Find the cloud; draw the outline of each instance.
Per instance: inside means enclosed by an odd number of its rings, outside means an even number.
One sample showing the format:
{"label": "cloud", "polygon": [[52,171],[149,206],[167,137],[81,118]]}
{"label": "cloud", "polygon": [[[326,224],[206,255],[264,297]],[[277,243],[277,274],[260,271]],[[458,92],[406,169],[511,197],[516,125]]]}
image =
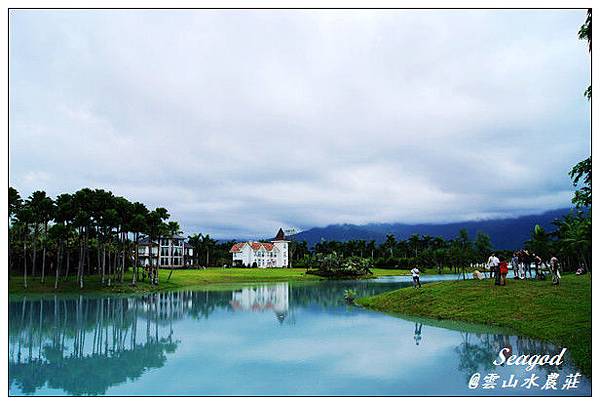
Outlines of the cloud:
{"label": "cloud", "polygon": [[38,188],[56,194],[84,187],[103,187],[152,207],[165,206],[187,232],[209,232],[217,238],[270,236],[279,226],[307,227],[337,223],[449,221],[530,213],[569,205],[572,188],[567,173],[572,165],[590,154],[590,108],[582,93],[590,81],[590,63],[585,44],[575,35],[585,16],[585,10],[411,11],[407,10],[351,11],[261,11],[187,10],[55,11],[10,10],[10,183],[26,195]]}

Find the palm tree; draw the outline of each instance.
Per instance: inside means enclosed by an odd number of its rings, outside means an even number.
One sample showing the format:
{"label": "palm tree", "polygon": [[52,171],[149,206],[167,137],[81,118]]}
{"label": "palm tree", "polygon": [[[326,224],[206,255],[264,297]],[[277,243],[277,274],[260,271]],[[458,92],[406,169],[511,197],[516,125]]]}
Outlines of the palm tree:
{"label": "palm tree", "polygon": [[418,250],[420,242],[420,236],[417,234],[412,234],[408,239],[408,241],[409,245],[414,252],[414,257],[418,257]]}
{"label": "palm tree", "polygon": [[568,259],[569,254],[573,255],[575,260],[582,262],[587,270],[591,272],[591,233],[592,231],[590,218],[581,212],[576,215],[568,215],[561,221],[557,223],[559,227],[557,231],[559,239],[559,246]]}
{"label": "palm tree", "polygon": [[44,226],[43,247],[42,260],[41,279],[41,283],[44,283],[45,279],[46,254],[47,246],[46,246],[48,238],[48,224],[50,220],[54,218],[55,214],[55,209],[56,207],[54,201],[49,197],[45,197],[40,203],[39,211],[40,217]]}
{"label": "palm tree", "polygon": [[19,234],[20,234],[23,246],[23,273],[24,287],[27,288],[28,287],[27,280],[28,273],[27,268],[27,241],[29,234],[29,227],[33,219],[33,214],[28,204],[26,204],[19,209],[16,213],[17,221],[17,226],[20,231]]}
{"label": "palm tree", "polygon": [[8,200],[9,212],[9,219],[13,219],[16,214],[21,207],[23,202],[20,196],[18,191],[12,187],[9,186],[9,196]]}
{"label": "palm tree", "polygon": [[472,258],[473,254],[472,244],[469,238],[468,230],[464,229],[461,229],[457,238],[454,242],[458,249],[458,263],[461,270],[461,274],[463,275],[463,279],[466,279],[465,267],[469,262]]}
{"label": "palm tree", "polygon": [[394,248],[395,248],[397,244],[395,236],[392,234],[386,234],[386,239],[382,246],[383,249],[389,251],[389,257],[393,257],[394,255]]}
{"label": "palm tree", "polygon": [[374,240],[370,240],[367,244],[366,247],[367,251],[369,251],[370,252],[371,260],[374,260],[374,258],[376,247],[376,243]]}
{"label": "palm tree", "polygon": [[192,246],[193,250],[193,258],[194,266],[198,266],[199,264],[198,254],[202,246],[202,234],[200,234],[194,233],[196,234],[188,235],[188,243]]}
{"label": "palm tree", "polygon": [[[13,224],[17,215],[22,206],[22,200],[17,190],[12,187],[9,187],[8,212],[9,216],[8,215],[9,227]],[[11,271],[13,266],[12,253],[12,246],[15,242],[11,238],[15,230],[14,228],[12,233],[9,230],[9,268]]]}
{"label": "palm tree", "polygon": [[543,227],[538,224],[534,226],[534,230],[531,233],[531,238],[525,242],[525,246],[530,250],[540,257],[548,266],[547,260],[549,260],[552,241],[549,233],[547,233]]}
{"label": "palm tree", "polygon": [[71,228],[63,223],[58,223],[50,228],[49,233],[49,239],[52,244],[56,246],[57,253],[56,255],[55,278],[54,289],[57,289],[60,275],[60,271],[62,267],[62,261],[64,246],[64,241],[68,239]]}
{"label": "palm tree", "polygon": [[492,249],[492,245],[490,237],[485,233],[481,232],[477,232],[474,244],[476,252],[476,258],[479,263],[483,262],[487,256],[491,253]]}
{"label": "palm tree", "polygon": [[[145,232],[147,235],[150,243],[155,241],[164,236],[176,236],[179,232],[179,225],[175,222],[171,222],[165,225],[164,221],[170,217],[168,211],[164,208],[157,208],[149,213],[146,219],[146,228]],[[150,246],[149,256],[150,258],[150,266],[151,274],[156,275],[150,280],[153,284],[158,282],[158,263],[154,264],[154,259],[152,251],[152,246]]]}
{"label": "palm tree", "polygon": [[120,252],[121,258],[119,280],[122,284],[124,277],[124,272],[127,266],[127,261],[128,253],[131,249],[129,238],[129,234],[131,231],[131,223],[133,216],[133,204],[123,197],[116,197],[114,201],[114,206],[118,216],[118,225],[117,230],[120,246]]}
{"label": "palm tree", "polygon": [[93,223],[92,210],[93,212],[93,191],[87,187],[78,191],[73,195],[72,206],[74,217],[73,224],[77,231],[79,246],[79,251],[77,273],[77,277],[80,288],[82,289],[84,285],[84,269],[86,258],[88,263],[88,272],[91,272],[89,256],[89,251],[90,229]]}
{"label": "palm tree", "polygon": [[135,286],[137,281],[137,276],[139,261],[139,244],[140,234],[144,232],[147,228],[146,220],[148,215],[148,210],[143,203],[135,202],[132,208],[132,218],[130,224],[130,229],[134,236],[134,253],[133,258],[134,266],[132,280],[132,285]]}
{"label": "palm tree", "polygon": [[211,238],[209,234],[205,234],[207,235],[202,236],[202,246],[206,253],[206,267],[209,267],[210,259],[210,252],[212,248],[216,245],[216,241],[212,239]]}
{"label": "palm tree", "polygon": [[32,270],[32,276],[35,277],[37,260],[37,247],[39,227],[40,222],[42,222],[42,219],[44,207],[46,205],[45,200],[47,197],[45,191],[34,191],[25,203],[30,210],[31,215],[30,219],[34,229],[33,234],[33,238],[32,245],[33,249]]}

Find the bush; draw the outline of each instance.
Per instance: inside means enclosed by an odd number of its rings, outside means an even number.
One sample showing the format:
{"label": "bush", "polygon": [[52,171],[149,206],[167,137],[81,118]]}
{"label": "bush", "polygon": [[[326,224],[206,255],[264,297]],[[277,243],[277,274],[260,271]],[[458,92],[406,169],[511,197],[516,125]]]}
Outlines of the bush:
{"label": "bush", "polygon": [[352,289],[346,289],[344,292],[344,299],[349,303],[353,303],[357,295],[357,294],[356,290]]}
{"label": "bush", "polygon": [[368,276],[373,274],[371,270],[371,260],[353,256],[345,259],[334,253],[333,254],[323,255],[317,255],[318,266],[318,270],[308,270],[305,274],[313,274],[330,278],[356,278]]}

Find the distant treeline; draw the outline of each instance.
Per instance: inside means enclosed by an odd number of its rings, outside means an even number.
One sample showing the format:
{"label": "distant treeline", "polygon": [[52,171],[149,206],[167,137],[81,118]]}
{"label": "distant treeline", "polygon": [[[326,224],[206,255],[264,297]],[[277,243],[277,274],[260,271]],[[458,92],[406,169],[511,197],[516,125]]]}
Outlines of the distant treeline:
{"label": "distant treeline", "polygon": [[[170,216],[166,208],[148,209],[142,202],[133,202],[104,190],[84,188],[72,194],[61,194],[53,199],[43,191],[36,191],[23,200],[17,190],[9,187],[9,271],[13,274],[22,274],[25,287],[30,277],[39,277],[41,283],[54,282],[55,289],[62,279],[75,275],[79,285],[83,289],[87,275],[99,275],[102,284],[124,283],[124,274],[131,271],[131,284],[135,285],[151,268],[140,274],[138,248],[141,238],[148,238],[152,241],[182,233],[177,222],[168,220]],[[374,267],[408,269],[415,266],[440,269],[450,268],[458,272],[472,265],[484,263],[494,249],[488,235],[480,231],[472,240],[464,228],[452,239],[415,234],[405,240],[398,240],[390,233],[380,245],[374,241],[354,240],[345,242],[321,241],[310,250],[306,241],[290,241],[290,262],[293,267],[317,267],[318,258],[331,253],[344,257],[360,257],[369,259]],[[531,230],[531,238],[523,246],[547,261],[553,254],[559,258],[564,271],[571,271],[582,265],[587,270],[591,270],[591,198],[579,190],[574,199],[578,211],[554,222],[556,230],[548,234],[540,225]],[[193,267],[230,266],[233,260],[229,251],[235,241],[217,242],[208,235],[188,235],[186,240],[193,248]],[[590,176],[585,178],[586,184],[591,181],[591,164],[586,161],[575,167],[572,175],[589,170]],[[508,251],[495,252],[508,260],[513,253]]]}

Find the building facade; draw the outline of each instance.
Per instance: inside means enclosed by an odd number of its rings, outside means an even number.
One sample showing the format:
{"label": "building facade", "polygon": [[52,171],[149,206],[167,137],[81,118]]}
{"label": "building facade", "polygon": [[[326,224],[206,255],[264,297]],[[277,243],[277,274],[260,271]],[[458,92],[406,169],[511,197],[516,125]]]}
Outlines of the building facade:
{"label": "building facade", "polygon": [[184,238],[180,236],[171,236],[169,237],[162,237],[155,241],[151,241],[147,238],[142,238],[138,245],[139,264],[143,267],[151,264],[163,268],[181,268],[192,267],[193,263],[193,250],[192,246],[185,242]]}
{"label": "building facade", "polygon": [[238,266],[266,268],[288,267],[289,262],[288,257],[288,247],[289,241],[285,240],[285,234],[281,228],[274,239],[270,242],[263,242],[249,241],[234,244],[230,250],[233,266]]}

